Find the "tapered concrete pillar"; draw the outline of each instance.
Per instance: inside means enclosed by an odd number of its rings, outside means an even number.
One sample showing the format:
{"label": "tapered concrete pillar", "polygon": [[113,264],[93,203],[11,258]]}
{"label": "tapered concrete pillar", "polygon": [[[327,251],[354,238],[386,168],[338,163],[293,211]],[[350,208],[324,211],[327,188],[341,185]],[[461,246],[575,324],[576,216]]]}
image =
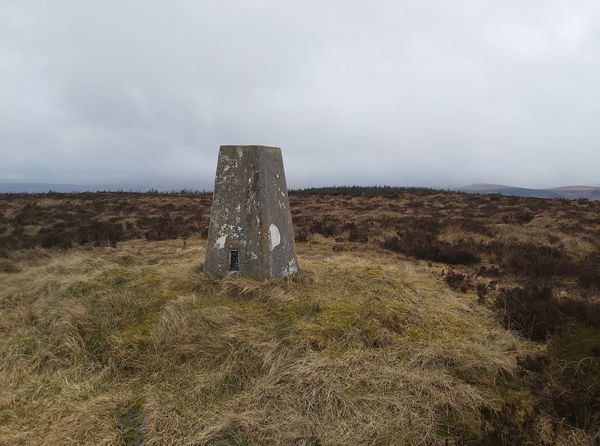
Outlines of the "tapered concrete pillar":
{"label": "tapered concrete pillar", "polygon": [[281,152],[280,148],[261,146],[220,146],[207,244],[204,271],[221,277],[233,271],[258,279],[266,279],[286,276],[298,270],[290,208]]}

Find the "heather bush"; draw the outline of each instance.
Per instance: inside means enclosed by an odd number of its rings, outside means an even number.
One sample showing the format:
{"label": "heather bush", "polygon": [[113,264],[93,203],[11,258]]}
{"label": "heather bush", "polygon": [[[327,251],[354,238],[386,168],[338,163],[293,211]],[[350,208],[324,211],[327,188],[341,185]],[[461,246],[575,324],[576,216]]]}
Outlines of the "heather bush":
{"label": "heather bush", "polygon": [[118,242],[124,239],[124,233],[122,225],[118,223],[103,222],[97,221],[93,221],[88,224],[81,227],[78,229],[80,243],[83,245],[100,246],[110,246],[115,247]]}
{"label": "heather bush", "polygon": [[596,250],[585,257],[585,258],[581,263],[577,265],[577,274],[579,282],[582,286],[590,288],[600,288],[600,250]]}
{"label": "heather bush", "polygon": [[561,325],[562,320],[559,303],[553,298],[551,288],[529,284],[524,287],[514,287],[502,288],[499,292],[495,302],[495,308],[500,311],[502,324],[507,328],[517,331],[527,338],[538,341],[543,341],[550,335],[557,332]]}
{"label": "heather bush", "polygon": [[330,216],[325,216],[318,220],[314,220],[311,224],[309,230],[312,233],[316,234],[320,234],[325,237],[330,237],[335,236],[342,233],[345,229],[343,224],[341,220],[337,218]]}
{"label": "heather bush", "polygon": [[160,217],[151,218],[147,218],[140,221],[140,226],[147,228],[149,228],[145,234],[146,239],[151,240],[160,240],[175,239],[183,235],[184,229],[180,218],[175,218],[168,214],[165,214]]}
{"label": "heather bush", "polygon": [[36,244],[46,249],[67,249],[72,247],[74,242],[74,238],[73,234],[62,231],[52,231],[48,232],[44,232],[39,235],[36,240]]}
{"label": "heather bush", "polygon": [[364,243],[368,242],[369,232],[369,227],[367,222],[361,222],[357,224],[355,223],[349,223],[349,233],[348,240],[354,242],[359,242]]}
{"label": "heather bush", "polygon": [[451,289],[456,291],[467,292],[471,285],[471,281],[468,275],[458,272],[451,270],[445,274],[444,279]]}
{"label": "heather bush", "polygon": [[453,242],[440,241],[434,233],[418,230],[409,230],[401,233],[398,231],[397,236],[385,239],[381,246],[386,249],[405,254],[420,259],[450,264],[461,264],[468,265],[479,262],[479,257],[476,251],[476,246],[472,241],[463,239]]}
{"label": "heather bush", "polygon": [[518,243],[497,241],[493,241],[481,247],[486,252],[494,254],[498,258],[498,262],[506,272],[520,276],[529,277],[549,277],[564,276],[572,274],[574,265],[572,260],[565,252],[558,248],[544,245],[540,246],[530,243]]}

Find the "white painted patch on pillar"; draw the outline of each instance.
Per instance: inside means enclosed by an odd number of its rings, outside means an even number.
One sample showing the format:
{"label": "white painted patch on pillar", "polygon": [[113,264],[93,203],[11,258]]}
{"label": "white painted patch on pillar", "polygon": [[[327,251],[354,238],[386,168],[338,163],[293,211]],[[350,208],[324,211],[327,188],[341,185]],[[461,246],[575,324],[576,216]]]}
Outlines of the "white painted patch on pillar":
{"label": "white painted patch on pillar", "polygon": [[227,236],[225,235],[220,235],[222,236],[218,237],[215,243],[215,247],[221,249],[223,249],[224,248]]}
{"label": "white painted patch on pillar", "polygon": [[269,230],[270,230],[271,250],[271,251],[277,246],[280,244],[281,239],[279,230],[277,226],[273,224],[271,224]]}

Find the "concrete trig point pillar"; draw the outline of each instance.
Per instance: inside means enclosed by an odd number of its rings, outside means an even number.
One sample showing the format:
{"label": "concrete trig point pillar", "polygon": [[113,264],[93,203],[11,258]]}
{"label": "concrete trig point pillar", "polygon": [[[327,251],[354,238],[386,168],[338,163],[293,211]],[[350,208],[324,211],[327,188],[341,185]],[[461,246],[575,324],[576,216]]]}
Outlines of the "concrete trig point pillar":
{"label": "concrete trig point pillar", "polygon": [[298,270],[290,208],[281,152],[280,148],[263,146],[220,146],[207,244],[204,271],[223,277],[231,271],[238,271],[243,275],[259,279],[266,279],[286,276]]}

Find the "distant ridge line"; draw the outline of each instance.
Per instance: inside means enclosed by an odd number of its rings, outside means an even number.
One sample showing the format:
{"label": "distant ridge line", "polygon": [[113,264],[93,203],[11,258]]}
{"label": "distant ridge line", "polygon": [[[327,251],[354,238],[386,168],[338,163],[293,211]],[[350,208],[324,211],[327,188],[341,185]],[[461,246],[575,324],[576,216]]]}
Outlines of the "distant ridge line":
{"label": "distant ridge line", "polygon": [[[543,189],[523,188],[506,185],[490,184],[475,184],[458,188],[415,187],[385,185],[381,186],[358,186],[354,185],[332,186],[323,186],[299,188],[290,188],[290,192],[296,194],[360,195],[365,196],[392,196],[406,192],[423,195],[427,195],[442,192],[455,192],[477,194],[500,194],[510,196],[538,198],[571,199],[584,199],[600,201],[600,187],[579,185],[575,186],[566,186]],[[51,192],[58,193],[128,192],[145,193],[171,193],[176,192],[211,193],[210,190],[191,187],[170,188],[164,187],[157,188],[145,185],[125,184],[86,185],[68,184],[33,183],[18,183],[0,182],[0,193],[20,193],[43,194]]]}
{"label": "distant ridge line", "polygon": [[524,188],[504,185],[486,184],[474,184],[457,189],[460,191],[468,193],[487,194],[498,193],[504,195],[524,197],[549,198],[576,199],[600,200],[600,187],[592,186],[565,186],[552,188],[542,189]]}

